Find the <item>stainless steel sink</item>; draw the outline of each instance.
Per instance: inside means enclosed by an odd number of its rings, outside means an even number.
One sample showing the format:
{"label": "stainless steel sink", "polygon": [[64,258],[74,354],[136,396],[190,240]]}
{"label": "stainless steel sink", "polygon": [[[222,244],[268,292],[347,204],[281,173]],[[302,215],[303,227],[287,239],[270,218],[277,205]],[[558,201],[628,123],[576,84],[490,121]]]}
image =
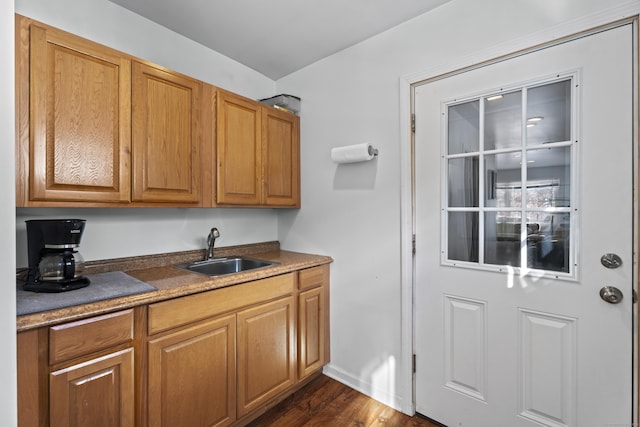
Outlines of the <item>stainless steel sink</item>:
{"label": "stainless steel sink", "polygon": [[243,257],[231,257],[229,258],[218,258],[196,262],[191,264],[183,265],[178,265],[175,267],[206,276],[218,276],[237,273],[270,266],[278,264],[279,263]]}

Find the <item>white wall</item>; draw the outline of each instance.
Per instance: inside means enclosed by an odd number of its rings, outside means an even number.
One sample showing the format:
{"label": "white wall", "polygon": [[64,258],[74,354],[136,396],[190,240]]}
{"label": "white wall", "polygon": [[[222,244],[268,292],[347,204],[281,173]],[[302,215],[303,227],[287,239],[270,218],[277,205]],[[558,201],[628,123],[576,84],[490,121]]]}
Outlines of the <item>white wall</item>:
{"label": "white wall", "polygon": [[106,0],[15,0],[15,12],[135,56],[155,63],[245,96],[258,99],[274,95],[274,82],[265,76],[225,56],[203,46]]}
{"label": "white wall", "polygon": [[[301,130],[302,210],[280,213],[278,233],[283,248],[327,254],[334,257],[331,279],[331,334],[332,362],[325,372],[397,408],[410,409],[412,388],[406,378],[410,368],[401,363],[410,359],[401,350],[402,285],[401,186],[407,172],[401,170],[400,122],[407,123],[407,117],[400,117],[400,78],[436,69],[446,70],[448,64],[471,65],[463,60],[504,44],[601,10],[628,3],[622,0],[544,0],[533,2],[526,0],[454,0],[436,9],[384,33],[309,66],[277,81],[277,92],[294,94],[302,98]],[[378,159],[367,163],[337,166],[330,161],[330,148],[358,142],[370,141],[380,152]]]}
{"label": "white wall", "polygon": [[15,289],[15,256],[14,228],[15,224],[14,139],[15,120],[14,95],[14,68],[8,64],[14,64],[14,0],[0,0],[0,61],[3,65],[0,69],[0,183],[2,190],[0,194],[0,246],[0,316],[0,341],[4,348],[0,366],[0,426],[15,426],[17,422],[16,359],[15,331],[16,326]]}
{"label": "white wall", "polygon": [[[74,218],[88,219],[80,250],[86,260],[113,258],[204,248],[206,235],[212,226],[219,228],[221,235],[215,246],[225,246],[264,241],[277,240],[277,211],[269,209],[56,209],[22,208],[15,213],[17,267],[26,266],[26,234],[24,220],[35,218]],[[272,80],[245,66],[106,0],[15,0],[15,12],[81,36],[251,98],[257,99],[274,95],[275,84]]]}
{"label": "white wall", "polygon": [[212,227],[217,227],[221,235],[214,245],[218,247],[277,240],[277,213],[272,209],[128,209],[79,209],[21,208],[16,210],[16,266],[27,267],[26,219],[78,218],[87,220],[79,250],[85,261],[155,254],[205,248],[207,235]]}

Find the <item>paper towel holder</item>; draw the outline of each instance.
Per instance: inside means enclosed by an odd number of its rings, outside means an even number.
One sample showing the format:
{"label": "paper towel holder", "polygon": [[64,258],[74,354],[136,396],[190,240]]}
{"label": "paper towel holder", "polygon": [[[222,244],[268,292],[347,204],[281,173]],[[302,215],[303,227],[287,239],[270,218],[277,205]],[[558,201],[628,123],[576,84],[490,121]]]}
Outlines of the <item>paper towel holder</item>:
{"label": "paper towel holder", "polygon": [[331,153],[332,161],[339,164],[344,163],[352,163],[369,161],[378,157],[378,149],[374,148],[371,143],[366,142],[352,145],[332,148]]}

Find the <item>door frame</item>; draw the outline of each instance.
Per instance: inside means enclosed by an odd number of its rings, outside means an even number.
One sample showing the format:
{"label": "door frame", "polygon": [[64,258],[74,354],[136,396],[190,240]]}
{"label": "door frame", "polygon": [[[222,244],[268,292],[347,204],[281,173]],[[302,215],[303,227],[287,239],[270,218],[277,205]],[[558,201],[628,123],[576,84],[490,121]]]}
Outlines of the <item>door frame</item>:
{"label": "door frame", "polygon": [[[471,55],[459,58],[424,71],[400,77],[401,204],[401,359],[399,376],[404,397],[397,405],[401,411],[410,415],[415,414],[414,350],[415,288],[415,270],[413,253],[415,224],[414,205],[414,159],[412,121],[414,110],[414,90],[416,86],[429,83],[582,37],[600,31],[631,23],[634,27],[634,85],[633,104],[634,112],[633,135],[634,168],[633,203],[634,208],[633,219],[633,245],[634,249],[633,282],[634,292],[638,292],[638,254],[640,250],[640,239],[638,226],[640,175],[638,171],[639,156],[638,143],[638,123],[640,119],[638,104],[640,83],[638,74],[640,53],[638,38],[640,15],[640,5],[634,1],[545,29],[539,32],[479,51]],[[637,423],[640,403],[637,386],[640,382],[638,345],[640,336],[637,325],[640,312],[638,302],[635,306],[633,330],[634,363],[633,368],[633,421]]]}

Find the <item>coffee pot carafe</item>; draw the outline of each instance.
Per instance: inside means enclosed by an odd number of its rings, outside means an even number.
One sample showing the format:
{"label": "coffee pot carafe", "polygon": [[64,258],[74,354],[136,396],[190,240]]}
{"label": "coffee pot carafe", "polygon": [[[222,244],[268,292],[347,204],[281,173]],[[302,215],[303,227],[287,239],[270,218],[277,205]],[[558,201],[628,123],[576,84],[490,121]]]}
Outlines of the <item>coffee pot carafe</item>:
{"label": "coffee pot carafe", "polygon": [[27,229],[28,259],[29,264],[26,282],[22,289],[38,292],[61,292],[81,288],[89,285],[89,279],[82,275],[84,268],[84,260],[77,250],[84,230],[86,220],[74,219],[65,219],[61,220],[26,220]]}
{"label": "coffee pot carafe", "polygon": [[45,250],[43,255],[38,265],[39,273],[41,280],[54,281],[69,280],[79,278],[84,270],[84,260],[80,254],[74,250],[53,251],[49,250]]}

